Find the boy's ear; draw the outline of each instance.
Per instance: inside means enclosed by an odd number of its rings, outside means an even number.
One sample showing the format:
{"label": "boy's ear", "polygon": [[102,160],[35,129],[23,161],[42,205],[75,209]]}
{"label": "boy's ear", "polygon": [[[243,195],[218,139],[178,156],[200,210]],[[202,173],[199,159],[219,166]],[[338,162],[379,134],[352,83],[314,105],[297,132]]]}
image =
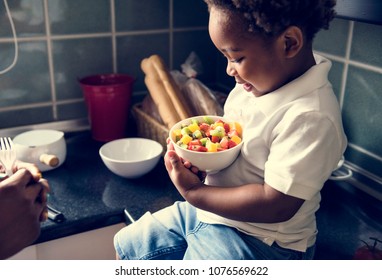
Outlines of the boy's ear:
{"label": "boy's ear", "polygon": [[304,38],[302,30],[299,27],[295,26],[289,26],[283,33],[281,37],[282,39],[284,53],[285,57],[290,58],[291,58],[297,55],[303,46],[304,44]]}

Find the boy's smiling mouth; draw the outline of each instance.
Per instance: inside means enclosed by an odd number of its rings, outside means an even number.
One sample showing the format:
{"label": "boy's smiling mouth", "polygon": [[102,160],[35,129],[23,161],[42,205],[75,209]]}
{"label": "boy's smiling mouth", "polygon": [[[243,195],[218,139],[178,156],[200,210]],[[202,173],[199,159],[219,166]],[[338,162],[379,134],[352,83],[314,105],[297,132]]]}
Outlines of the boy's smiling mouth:
{"label": "boy's smiling mouth", "polygon": [[248,92],[250,92],[254,89],[253,88],[252,84],[248,83],[244,81],[240,81],[237,79],[236,78],[236,83],[239,84],[241,84],[242,85],[244,90]]}
{"label": "boy's smiling mouth", "polygon": [[253,87],[250,83],[244,83],[242,84],[245,91],[250,92],[252,91]]}
{"label": "boy's smiling mouth", "polygon": [[253,86],[249,83],[245,83],[241,82],[239,83],[238,81],[238,84],[241,84],[242,85],[244,90],[248,92],[251,92],[253,88]]}

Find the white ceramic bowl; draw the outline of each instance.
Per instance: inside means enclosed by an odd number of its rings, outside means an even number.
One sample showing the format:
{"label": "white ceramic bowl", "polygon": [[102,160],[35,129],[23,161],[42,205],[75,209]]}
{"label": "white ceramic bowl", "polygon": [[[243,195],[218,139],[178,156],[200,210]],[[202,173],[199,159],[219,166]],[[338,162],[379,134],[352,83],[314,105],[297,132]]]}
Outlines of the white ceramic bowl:
{"label": "white ceramic bowl", "polygon": [[[243,144],[243,141],[236,146],[232,148],[223,151],[213,152],[201,152],[184,149],[175,143],[173,131],[180,128],[183,124],[187,124],[191,123],[191,119],[195,119],[201,122],[205,116],[196,116],[181,121],[176,124],[170,129],[169,136],[174,146],[176,153],[185,160],[189,161],[200,170],[205,171],[209,173],[213,173],[223,169],[229,166],[236,159],[240,152]],[[223,120],[225,122],[231,122],[227,119],[219,116],[207,116],[215,121],[219,119]]]}
{"label": "white ceramic bowl", "polygon": [[102,160],[108,169],[117,175],[127,178],[137,178],[151,171],[157,164],[161,156],[164,147],[159,143],[153,140],[144,138],[123,138],[106,143],[100,148],[99,153]]}

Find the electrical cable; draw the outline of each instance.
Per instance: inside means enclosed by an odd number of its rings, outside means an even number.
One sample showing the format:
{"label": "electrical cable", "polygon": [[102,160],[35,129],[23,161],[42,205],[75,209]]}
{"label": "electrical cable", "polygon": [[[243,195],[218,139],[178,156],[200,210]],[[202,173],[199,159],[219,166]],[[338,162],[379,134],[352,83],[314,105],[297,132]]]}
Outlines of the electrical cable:
{"label": "electrical cable", "polygon": [[18,48],[17,37],[15,28],[13,20],[8,6],[7,0],[4,0],[4,5],[9,19],[13,35],[14,44],[15,48],[15,52],[13,62],[6,68],[2,70],[0,70],[0,75],[1,75],[9,71],[16,65],[18,58]]}

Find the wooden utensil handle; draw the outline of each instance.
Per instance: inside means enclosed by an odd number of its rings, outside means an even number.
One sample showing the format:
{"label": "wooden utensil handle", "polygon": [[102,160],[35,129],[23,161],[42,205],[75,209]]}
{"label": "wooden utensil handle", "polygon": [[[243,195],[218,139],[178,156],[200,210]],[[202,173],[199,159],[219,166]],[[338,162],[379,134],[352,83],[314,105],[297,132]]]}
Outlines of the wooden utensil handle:
{"label": "wooden utensil handle", "polygon": [[57,156],[48,154],[42,154],[39,159],[41,163],[45,164],[49,166],[54,167],[58,165],[59,164],[59,160]]}

